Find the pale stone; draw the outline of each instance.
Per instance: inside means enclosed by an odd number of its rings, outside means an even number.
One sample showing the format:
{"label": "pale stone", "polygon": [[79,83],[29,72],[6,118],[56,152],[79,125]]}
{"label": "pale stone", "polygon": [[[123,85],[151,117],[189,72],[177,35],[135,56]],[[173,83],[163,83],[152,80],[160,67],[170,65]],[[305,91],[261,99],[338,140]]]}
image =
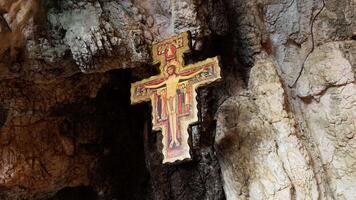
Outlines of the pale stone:
{"label": "pale stone", "polygon": [[[292,198],[301,199],[319,199],[317,182],[315,178],[315,174],[310,166],[310,158],[303,145],[296,136],[295,122],[293,116],[289,115],[285,108],[284,91],[275,67],[271,59],[260,59],[252,69],[250,73],[249,90],[249,97],[239,97],[229,100],[221,108],[223,112],[218,112],[217,117],[218,121],[217,128],[217,148],[219,152],[221,165],[225,182],[225,188],[228,188],[228,199],[237,199],[236,195],[229,195],[232,193],[231,184],[234,184],[237,192],[241,193],[247,185],[248,194],[250,199],[288,199]],[[237,110],[238,116],[233,120],[219,120],[228,112],[227,107],[230,111]],[[240,167],[234,168],[225,165],[229,163],[234,163]],[[248,182],[243,182],[245,176],[253,179]],[[225,145],[224,140],[231,141],[232,145]],[[236,124],[236,126],[231,126],[231,124]],[[230,174],[234,174],[233,178]]]}
{"label": "pale stone", "polygon": [[326,89],[331,86],[336,86],[345,84],[355,81],[354,76],[352,72],[352,67],[350,63],[344,56],[341,50],[339,49],[340,43],[336,42],[326,44],[319,47],[310,55],[307,61],[304,66],[304,70],[299,82],[297,84],[297,93],[299,97],[315,96],[322,93]]}

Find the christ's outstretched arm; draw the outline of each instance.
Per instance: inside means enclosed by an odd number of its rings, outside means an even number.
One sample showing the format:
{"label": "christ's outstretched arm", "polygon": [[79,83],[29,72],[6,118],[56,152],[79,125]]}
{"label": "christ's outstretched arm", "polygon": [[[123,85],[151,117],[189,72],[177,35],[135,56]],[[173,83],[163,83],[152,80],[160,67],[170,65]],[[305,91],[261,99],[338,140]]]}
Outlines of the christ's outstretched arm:
{"label": "christ's outstretched arm", "polygon": [[189,79],[199,74],[205,70],[205,67],[203,67],[197,71],[192,73],[193,74],[183,75],[182,73],[181,77],[183,77],[180,79],[185,79],[183,80]]}
{"label": "christ's outstretched arm", "polygon": [[143,84],[143,87],[149,89],[156,89],[164,85],[165,84],[167,83],[164,81],[160,82],[162,83],[150,85]]}

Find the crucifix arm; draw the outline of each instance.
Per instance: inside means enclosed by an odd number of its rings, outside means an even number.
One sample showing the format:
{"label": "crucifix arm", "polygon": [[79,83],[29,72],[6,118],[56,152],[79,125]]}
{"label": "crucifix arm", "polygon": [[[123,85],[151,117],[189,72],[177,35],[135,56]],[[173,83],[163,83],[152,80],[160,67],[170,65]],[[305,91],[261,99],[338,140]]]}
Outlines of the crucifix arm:
{"label": "crucifix arm", "polygon": [[181,75],[182,79],[189,79],[199,74],[205,70],[205,67],[201,67],[199,70],[190,74],[185,75]]}
{"label": "crucifix arm", "polygon": [[144,84],[143,87],[149,89],[155,89],[160,87],[164,85],[165,83],[163,80],[161,83],[152,85],[148,85]]}
{"label": "crucifix arm", "polygon": [[132,84],[131,87],[131,102],[133,103],[137,103],[145,101],[148,101],[151,97],[151,96],[155,91],[157,89],[164,85],[166,81],[166,78],[162,76],[155,76],[157,77],[152,77],[148,79],[137,82]]}

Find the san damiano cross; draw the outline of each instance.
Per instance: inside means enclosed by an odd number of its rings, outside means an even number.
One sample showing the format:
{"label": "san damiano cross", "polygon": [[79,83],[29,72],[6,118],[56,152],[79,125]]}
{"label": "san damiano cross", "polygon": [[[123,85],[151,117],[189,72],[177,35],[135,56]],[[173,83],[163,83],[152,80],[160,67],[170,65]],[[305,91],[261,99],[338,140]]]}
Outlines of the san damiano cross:
{"label": "san damiano cross", "polygon": [[205,85],[221,78],[220,73],[219,61],[217,57],[209,58],[203,61],[193,64],[184,66],[183,53],[189,52],[189,34],[186,32],[162,41],[153,45],[152,54],[153,54],[154,64],[160,63],[160,74],[138,82],[131,84],[131,103],[134,104],[145,101],[151,101],[152,109],[152,118],[153,130],[162,131],[163,139],[163,154],[164,156],[163,163],[173,162],[191,158],[189,151],[188,138],[188,125],[198,121],[198,116],[196,94],[196,89],[201,86]]}

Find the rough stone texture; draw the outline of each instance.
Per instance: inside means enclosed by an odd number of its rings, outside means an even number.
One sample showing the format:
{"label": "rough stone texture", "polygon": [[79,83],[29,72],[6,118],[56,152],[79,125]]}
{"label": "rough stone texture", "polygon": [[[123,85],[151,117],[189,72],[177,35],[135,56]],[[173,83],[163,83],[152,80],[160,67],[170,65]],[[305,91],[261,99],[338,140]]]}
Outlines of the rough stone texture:
{"label": "rough stone texture", "polygon": [[[59,80],[51,83],[43,84],[32,84],[30,82],[15,80],[3,80],[0,85],[1,91],[0,97],[3,108],[6,108],[6,118],[1,128],[0,143],[0,184],[6,188],[13,188],[17,197],[13,196],[12,198],[29,198],[37,195],[42,192],[55,191],[63,187],[63,183],[67,183],[69,186],[84,185],[89,184],[89,170],[94,167],[91,163],[95,163],[96,159],[95,155],[91,155],[78,148],[81,144],[90,143],[96,140],[97,134],[93,133],[90,129],[85,129],[86,123],[84,119],[77,122],[76,127],[69,127],[68,121],[73,117],[69,114],[64,114],[61,105],[68,105],[76,103],[80,98],[94,98],[100,87],[107,82],[107,77],[98,77],[91,75],[81,77],[75,76],[66,80]],[[84,107],[78,108],[78,112],[94,112]],[[79,129],[84,131],[77,131],[73,129]]]}
{"label": "rough stone texture", "polygon": [[[215,138],[224,181],[224,187],[227,199],[355,199],[355,171],[354,167],[355,147],[354,133],[356,132],[355,119],[355,40],[355,1],[294,1],[246,1],[230,2],[233,8],[229,11],[254,24],[246,28],[238,23],[239,34],[234,34],[237,41],[250,47],[235,51],[240,55],[246,55],[239,59],[247,68],[252,67],[248,73],[249,81],[244,89],[224,102],[217,113],[217,134]],[[244,7],[251,7],[250,13],[244,13]],[[251,35],[250,40],[243,39],[247,35]],[[256,27],[251,33],[250,27]]]}
{"label": "rough stone texture", "polygon": [[[105,71],[120,68],[131,68],[150,61],[149,45],[154,41],[160,40],[176,33],[189,30],[193,32],[193,38],[197,39],[211,34],[210,27],[216,28],[216,24],[223,29],[214,30],[220,33],[224,32],[224,17],[206,19],[209,11],[222,15],[222,6],[216,7],[216,3],[208,5],[204,12],[198,12],[199,3],[192,1],[179,1],[171,3],[164,1],[147,0],[143,1],[132,1],[128,0],[120,1],[91,1],[87,0],[73,1],[69,0],[61,1],[50,1],[42,0],[24,1],[20,0],[14,1],[7,1],[3,0],[0,4],[0,35],[3,40],[0,46],[0,51],[2,76],[9,76],[14,75],[21,71],[34,71],[39,72],[47,70],[57,71],[57,73],[62,73],[75,63],[78,67],[72,67],[71,72],[79,70],[83,72]],[[63,61],[72,62],[72,65],[62,66]],[[11,69],[7,69],[10,65],[20,65]],[[27,64],[23,70],[23,62]],[[24,78],[27,74],[20,73]],[[193,47],[197,46],[195,39]]]}
{"label": "rough stone texture", "polygon": [[[356,198],[356,150],[356,93],[355,85],[356,63],[356,4],[354,0],[182,0],[165,1],[151,0],[0,0],[0,199],[68,199],[72,198],[101,199],[317,199],[334,199],[351,200]],[[149,109],[147,105],[129,107],[129,83],[157,73],[150,65],[150,44],[173,34],[189,30],[192,34],[192,53],[186,57],[187,64],[216,55],[221,55],[223,81],[216,87],[199,91],[201,124],[192,128],[192,151],[195,161],[175,166],[161,166],[160,133],[149,133]]]}
{"label": "rough stone texture", "polygon": [[356,116],[356,103],[355,99],[356,95],[355,79],[352,67],[355,69],[355,62],[347,58],[355,56],[356,48],[356,41],[346,41],[344,42],[330,42],[320,46],[312,53],[309,60],[305,65],[305,70],[297,86],[297,95],[302,99],[302,115],[305,120],[305,124],[309,131],[320,153],[320,158],[330,186],[333,190],[333,196],[337,199],[354,199],[356,196],[354,189],[356,185],[355,178],[355,142],[354,135],[356,132],[355,122]]}
{"label": "rough stone texture", "polygon": [[[220,169],[212,148],[212,133],[210,143],[201,143],[207,147],[196,151],[197,161],[185,167],[161,167],[160,149],[154,149],[152,158],[144,147],[152,145],[152,134],[144,140],[143,133],[148,109],[144,106],[131,108],[129,98],[129,84],[135,80],[144,78],[156,72],[150,68],[150,44],[179,32],[192,30],[193,49],[201,48],[204,40],[214,34],[225,34],[227,27],[221,1],[210,1],[204,4],[193,1],[165,1],[147,0],[143,1],[127,0],[122,1],[108,0],[62,0],[0,0],[0,199],[46,199],[54,195],[53,199],[64,199],[88,196],[92,199],[197,199],[223,199],[224,195],[220,177]],[[213,12],[217,17],[209,17]]]}
{"label": "rough stone texture", "polygon": [[295,128],[295,120],[290,114],[288,110],[283,87],[276,70],[276,68],[271,59],[266,58],[257,61],[251,70],[250,75],[249,86],[247,90],[243,91],[238,95],[224,102],[217,114],[217,128],[216,143],[219,153],[219,157],[225,182],[224,186],[228,199],[318,199],[319,195],[317,181],[312,169],[310,157],[307,151],[297,136],[298,134]]}

